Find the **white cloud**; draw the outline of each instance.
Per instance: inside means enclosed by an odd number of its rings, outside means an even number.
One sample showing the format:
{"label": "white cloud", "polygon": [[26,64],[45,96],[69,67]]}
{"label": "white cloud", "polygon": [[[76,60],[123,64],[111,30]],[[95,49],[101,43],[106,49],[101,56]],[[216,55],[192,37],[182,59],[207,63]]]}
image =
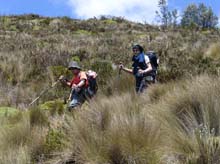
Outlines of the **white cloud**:
{"label": "white cloud", "polygon": [[218,25],[216,26],[220,27],[220,15],[219,13],[218,21]]}
{"label": "white cloud", "polygon": [[145,22],[152,23],[155,17],[155,11],[158,10],[158,0],[68,0],[68,5],[72,8],[73,14],[79,18],[85,19],[87,18],[91,18],[95,16],[97,17],[101,15],[105,15],[118,16],[123,17],[129,20],[141,22]]}

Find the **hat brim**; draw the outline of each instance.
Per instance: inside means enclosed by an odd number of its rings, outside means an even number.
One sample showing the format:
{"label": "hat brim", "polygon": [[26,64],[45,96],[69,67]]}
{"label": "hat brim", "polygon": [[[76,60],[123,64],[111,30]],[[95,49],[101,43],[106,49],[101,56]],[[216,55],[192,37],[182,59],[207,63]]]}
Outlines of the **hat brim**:
{"label": "hat brim", "polygon": [[81,68],[79,67],[69,67],[68,70],[71,70],[76,69],[81,70]]}

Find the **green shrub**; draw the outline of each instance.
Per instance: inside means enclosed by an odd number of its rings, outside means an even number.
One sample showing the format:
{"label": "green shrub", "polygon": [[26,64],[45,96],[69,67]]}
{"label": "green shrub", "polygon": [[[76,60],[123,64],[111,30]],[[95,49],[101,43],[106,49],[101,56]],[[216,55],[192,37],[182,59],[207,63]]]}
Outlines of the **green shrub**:
{"label": "green shrub", "polygon": [[69,17],[65,16],[60,19],[66,24],[68,24],[72,22],[72,19]]}
{"label": "green shrub", "polygon": [[79,56],[74,55],[71,57],[71,61],[81,62],[80,61],[80,60]]}
{"label": "green shrub", "polygon": [[44,18],[46,19],[42,19],[41,22],[42,25],[47,26],[50,24],[51,19],[49,18]]}
{"label": "green shrub", "polygon": [[113,72],[112,63],[108,61],[104,60],[96,60],[92,63],[91,68],[91,69],[97,72],[98,74],[98,83],[100,86],[104,86],[104,85],[108,84],[109,79],[112,78]]}
{"label": "green shrub", "polygon": [[30,123],[32,127],[36,125],[39,126],[44,126],[48,125],[48,121],[47,116],[46,116],[44,111],[39,108],[33,108],[29,110],[31,111],[29,113],[30,117]]}
{"label": "green shrub", "polygon": [[62,142],[64,136],[61,131],[57,131],[57,130],[50,129],[47,134],[46,139],[45,145],[43,146],[44,148],[43,147],[43,152],[46,156],[52,153],[52,152],[56,152],[61,151],[61,150],[64,146],[64,144]]}
{"label": "green shrub", "polygon": [[84,30],[79,30],[75,31],[75,34],[84,35],[91,35],[92,33],[92,32]]}
{"label": "green shrub", "polygon": [[51,115],[58,114],[60,115],[64,113],[65,108],[63,102],[64,101],[59,100],[55,100],[53,101],[48,101],[43,104],[40,105],[40,109],[45,110],[51,111],[50,112]]}
{"label": "green shrub", "polygon": [[0,117],[6,116],[6,117],[8,116],[12,116],[17,114],[18,113],[18,109],[10,107],[0,107]]}
{"label": "green shrub", "polygon": [[108,20],[103,20],[104,23],[108,25],[115,24],[117,24],[117,21],[112,19],[106,19]]}
{"label": "green shrub", "polygon": [[53,77],[56,79],[57,79],[62,75],[67,76],[68,72],[66,67],[62,66],[50,66],[49,68],[48,66],[49,72],[51,72]]}

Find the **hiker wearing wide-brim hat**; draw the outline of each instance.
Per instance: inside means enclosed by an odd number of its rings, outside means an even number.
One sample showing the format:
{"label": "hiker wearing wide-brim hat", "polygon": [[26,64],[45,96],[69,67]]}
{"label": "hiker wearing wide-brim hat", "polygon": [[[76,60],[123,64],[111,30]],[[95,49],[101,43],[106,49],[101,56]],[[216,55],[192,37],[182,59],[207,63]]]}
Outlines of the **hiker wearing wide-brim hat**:
{"label": "hiker wearing wide-brim hat", "polygon": [[73,78],[70,81],[65,79],[65,81],[63,76],[60,76],[60,81],[70,87],[71,87],[71,93],[69,97],[69,102],[70,100],[69,106],[69,110],[71,110],[80,105],[85,101],[84,92],[85,90],[88,86],[88,82],[86,74],[84,71],[81,71],[81,67],[79,65],[76,61],[71,61],[68,66],[68,70],[71,70],[73,74]]}
{"label": "hiker wearing wide-brim hat", "polygon": [[136,44],[132,46],[132,50],[134,55],[133,55],[132,59],[133,63],[132,65],[132,69],[127,68],[121,63],[120,62],[119,69],[131,74],[133,74],[135,78],[136,82],[136,92],[138,93],[143,92],[147,85],[145,78],[148,74],[149,73],[152,71],[152,67],[149,58],[144,53],[144,51],[143,47],[138,44]]}
{"label": "hiker wearing wide-brim hat", "polygon": [[75,61],[71,61],[68,66],[68,69],[71,70],[76,69],[81,70],[81,68],[77,62]]}

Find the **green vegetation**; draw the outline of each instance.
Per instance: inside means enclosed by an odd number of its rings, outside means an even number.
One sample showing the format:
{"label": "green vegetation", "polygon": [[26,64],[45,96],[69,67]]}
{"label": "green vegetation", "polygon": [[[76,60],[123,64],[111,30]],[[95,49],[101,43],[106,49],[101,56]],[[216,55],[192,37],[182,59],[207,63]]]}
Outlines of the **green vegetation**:
{"label": "green vegetation", "polygon": [[[162,29],[157,26],[131,22],[119,17],[107,17],[103,16],[99,19],[95,18],[87,20],[74,20],[67,17],[57,18],[47,18],[32,14],[19,16],[0,16],[0,26],[4,28],[0,29],[0,77],[1,81],[0,90],[0,163],[6,164],[33,163],[76,163],[81,164],[90,163],[97,164],[104,163],[113,164],[180,163],[219,163],[220,159],[219,109],[220,81],[219,77],[220,69],[220,40],[219,29],[205,28],[183,28],[175,24],[175,12],[173,11],[172,25]],[[70,79],[72,74],[66,68],[70,60],[78,60],[84,70],[92,69],[98,73],[99,92],[94,99],[82,106],[80,110],[69,113],[62,99],[69,95],[69,88],[65,88],[60,84],[50,90],[35,103],[33,107],[27,106],[40,92],[53,84],[61,74]],[[135,94],[133,77],[123,73],[119,74],[117,66],[121,60],[127,67],[131,67],[131,45],[137,42],[147,50],[152,50],[156,51],[160,59],[158,74],[158,84],[150,86],[145,94],[139,96]],[[161,13],[172,14],[166,7],[166,3],[161,3]]]}
{"label": "green vegetation", "polygon": [[0,107],[0,117],[7,116],[12,116],[16,114],[17,112],[18,114],[18,109],[17,109],[10,107]]}
{"label": "green vegetation", "polygon": [[40,105],[40,109],[45,110],[51,111],[50,112],[52,115],[57,114],[63,114],[65,109],[63,102],[64,101],[58,100],[54,100],[56,101],[48,101],[43,104]]}
{"label": "green vegetation", "polygon": [[211,7],[204,6],[206,5],[202,3],[198,4],[200,5],[192,4],[191,4],[185,9],[182,20],[181,21],[181,25],[184,26],[198,27],[205,28],[215,28],[218,23],[218,18],[214,13]]}
{"label": "green vegetation", "polygon": [[178,26],[186,27],[191,29],[200,28],[207,29],[207,28],[211,29],[216,27],[218,23],[218,16],[215,15],[211,7],[207,7],[204,3],[197,4],[199,5],[193,3],[188,5],[184,11],[182,15],[181,22],[179,25],[177,19],[178,21],[179,14],[177,10],[178,9],[175,9],[171,11],[170,10],[168,7],[168,5],[167,0],[159,0],[158,3],[159,11],[156,11],[156,13],[158,20],[164,28],[175,28]]}

